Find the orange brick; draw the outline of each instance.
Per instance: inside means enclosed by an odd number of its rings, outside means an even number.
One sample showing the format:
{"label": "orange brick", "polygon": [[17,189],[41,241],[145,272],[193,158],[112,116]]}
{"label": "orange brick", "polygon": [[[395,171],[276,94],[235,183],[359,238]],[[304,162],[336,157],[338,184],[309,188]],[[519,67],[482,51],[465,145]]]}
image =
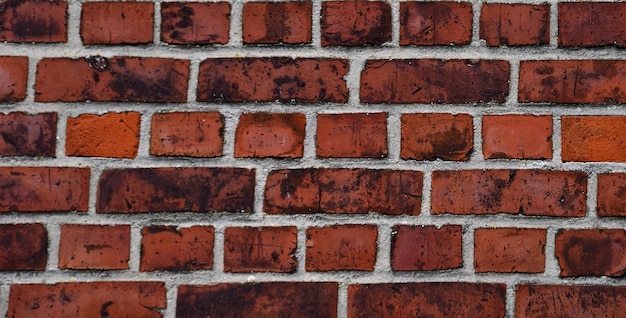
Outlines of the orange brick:
{"label": "orange brick", "polygon": [[626,162],[626,146],[626,116],[567,116],[561,118],[562,152],[562,157],[563,161],[591,162]]}
{"label": "orange brick", "polygon": [[137,154],[139,144],[140,124],[140,114],[136,112],[127,112],[123,113],[108,113],[101,115],[84,114],[74,118],[67,118],[66,155],[71,156],[89,156],[119,158],[127,158],[134,159]]}
{"label": "orange brick", "polygon": [[482,119],[483,154],[485,159],[496,159],[500,158],[513,159],[552,159],[552,115],[535,116],[531,115],[484,115]]}

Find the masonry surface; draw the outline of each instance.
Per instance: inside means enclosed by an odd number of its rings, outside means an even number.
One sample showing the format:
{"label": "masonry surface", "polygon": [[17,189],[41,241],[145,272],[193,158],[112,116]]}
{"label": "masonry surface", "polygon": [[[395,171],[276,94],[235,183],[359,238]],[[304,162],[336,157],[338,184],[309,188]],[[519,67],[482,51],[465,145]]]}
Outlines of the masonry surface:
{"label": "masonry surface", "polygon": [[626,3],[550,1],[271,1],[152,1],[0,0],[0,316],[12,317],[623,317],[626,309],[626,41]]}

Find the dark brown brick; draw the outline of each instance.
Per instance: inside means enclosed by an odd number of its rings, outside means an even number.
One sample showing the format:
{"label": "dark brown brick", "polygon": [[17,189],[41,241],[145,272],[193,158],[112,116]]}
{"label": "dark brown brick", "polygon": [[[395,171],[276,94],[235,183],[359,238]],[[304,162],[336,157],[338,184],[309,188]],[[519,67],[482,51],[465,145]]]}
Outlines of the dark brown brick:
{"label": "dark brown brick", "polygon": [[400,3],[400,45],[463,45],[471,43],[472,33],[472,23],[473,19],[472,6],[470,2],[450,2],[446,1],[424,2],[409,1]]}
{"label": "dark brown brick", "polygon": [[245,113],[240,115],[235,134],[235,142],[234,157],[238,158],[247,157],[263,158],[265,157],[288,158],[303,158],[306,123],[306,118],[304,114],[298,113]]}
{"label": "dark brown brick", "polygon": [[242,23],[243,31],[243,44],[276,44],[280,43],[289,44],[300,44],[311,43],[312,37],[312,2],[244,2]]}
{"label": "dark brown brick", "polygon": [[473,149],[473,139],[474,133],[472,116],[468,114],[402,114],[401,119],[401,159],[430,160],[436,159],[464,161],[469,160]]}
{"label": "dark brown brick", "polygon": [[609,217],[609,216],[620,217],[626,216],[626,173],[607,173],[598,175],[597,206],[597,212],[598,216]]}
{"label": "dark brown brick", "polygon": [[0,271],[11,270],[45,270],[48,257],[48,237],[46,228],[41,224],[0,224]]}
{"label": "dark brown brick", "polygon": [[21,112],[13,112],[6,114],[0,114],[0,155],[5,156],[55,157],[56,151],[57,113],[50,113],[28,114]]}
{"label": "dark brown brick", "polygon": [[510,46],[529,45],[545,45],[549,44],[550,38],[550,4],[544,4],[539,5],[523,4],[490,3],[483,3],[480,18],[480,38],[486,41],[487,46],[497,46],[506,45]]}
{"label": "dark brown brick", "polygon": [[67,10],[68,6],[67,2],[59,0],[46,1],[32,0],[7,0],[2,2],[2,10],[0,10],[0,41],[13,42],[26,42],[49,43],[67,42],[67,29],[68,15]]}
{"label": "dark brown brick", "polygon": [[306,244],[306,271],[329,271],[348,270],[373,271],[377,255],[377,242],[378,234],[376,225],[335,225],[326,227],[314,227],[306,229],[306,235],[307,239]]}
{"label": "dark brown brick", "polygon": [[546,229],[498,228],[480,228],[475,230],[474,237],[474,266],[476,272],[497,272],[520,273],[540,273],[544,271],[545,261]]}
{"label": "dark brown brick", "polygon": [[597,229],[575,230],[562,230],[556,234],[555,251],[561,270],[561,276],[599,276],[622,277],[626,272],[626,232],[622,229]]}
{"label": "dark brown brick", "polygon": [[349,114],[317,114],[317,132],[316,136],[317,156],[324,158],[380,158],[387,157],[387,113],[351,113]]}
{"label": "dark brown brick", "polygon": [[626,3],[611,3],[607,2],[599,3],[588,2],[574,3],[564,3],[562,2],[558,4],[558,46],[565,47],[579,46],[586,47],[613,46],[622,47],[626,46],[626,27],[623,20],[624,15],[626,15]]}
{"label": "dark brown brick", "polygon": [[[28,66],[29,62],[28,57],[22,56],[0,56],[0,102],[10,102],[21,101],[25,99],[28,74]],[[2,21],[0,17],[0,23]]]}
{"label": "dark brown brick", "polygon": [[393,270],[400,271],[424,271],[439,270],[461,268],[463,263],[462,250],[462,227],[459,225],[445,225],[440,227],[432,226],[411,226],[397,225],[393,227],[392,238],[391,265]]}
{"label": "dark brown brick", "polygon": [[227,2],[163,2],[161,5],[161,40],[170,44],[187,44],[191,45],[220,44],[227,44],[229,39],[230,17],[230,4]]}
{"label": "dark brown brick", "polygon": [[323,1],[322,5],[321,20],[320,24],[321,30],[321,42],[322,46],[346,46],[379,45],[391,40],[391,28],[392,22],[391,11],[391,7],[389,3],[380,1]]}
{"label": "dark brown brick", "polygon": [[296,271],[297,263],[296,255],[297,241],[297,227],[246,227],[238,228],[230,227],[225,229],[224,238],[224,271],[229,272],[292,272]]}
{"label": "dark brown brick", "polygon": [[157,113],[152,116],[152,120],[150,146],[150,154],[157,156],[178,156],[201,157],[217,157],[222,156],[224,127],[224,118],[219,112],[176,112],[172,113]]}
{"label": "dark brown brick", "polygon": [[131,1],[127,2],[111,1],[103,1],[101,2],[86,2],[82,3],[80,34],[83,44],[87,45],[100,44],[146,44],[153,42],[154,4],[150,2],[143,2]]}
{"label": "dark brown brick", "polygon": [[130,255],[130,225],[92,225],[70,224],[63,224],[61,227],[61,236],[59,248],[59,260],[58,264],[60,269],[102,269],[115,270],[128,269],[128,263]]}
{"label": "dark brown brick", "polygon": [[212,226],[193,226],[185,228],[177,228],[174,226],[150,226],[142,228],[140,271],[182,271],[206,269],[212,269],[213,265],[214,229]]}
{"label": "dark brown brick", "polygon": [[596,285],[580,286],[563,285],[559,286],[553,285],[520,285],[516,287],[515,313],[515,317],[524,318],[567,317],[619,317],[623,316],[626,305],[626,287],[622,286],[600,286]]}

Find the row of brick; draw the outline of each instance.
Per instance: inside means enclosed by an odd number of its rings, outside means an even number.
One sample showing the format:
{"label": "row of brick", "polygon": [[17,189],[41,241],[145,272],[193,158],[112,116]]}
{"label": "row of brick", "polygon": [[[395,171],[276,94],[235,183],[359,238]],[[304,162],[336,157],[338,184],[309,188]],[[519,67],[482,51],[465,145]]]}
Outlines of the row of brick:
{"label": "row of brick", "polygon": [[[320,33],[322,46],[346,46],[379,45],[391,41],[393,19],[390,3],[382,1],[323,1],[321,10]],[[443,2],[400,2],[400,45],[466,45],[472,41],[473,9],[471,2]],[[150,2],[105,2],[82,2],[81,11],[80,35],[84,45],[107,44],[153,44],[154,4]],[[242,15],[242,36],[244,44],[310,44],[312,40],[312,2],[249,2],[244,4]],[[165,43],[179,45],[227,44],[229,40],[231,5],[227,2],[206,3],[196,2],[163,2],[161,6],[160,39]],[[550,4],[483,3],[480,15],[480,37],[488,46],[547,45],[550,41]],[[558,3],[558,44],[563,47],[582,46],[625,46],[624,25],[620,22],[626,8],[623,3]],[[7,1],[0,17],[4,24],[0,31],[0,40],[11,42],[31,42],[54,43],[67,41],[68,3],[60,0],[44,2],[30,0],[26,1]]]}
{"label": "row of brick", "polygon": [[[223,317],[238,316],[287,317],[337,317],[338,294],[339,284],[335,282],[264,282],[260,283],[225,283],[210,285],[180,285],[177,290],[176,317]],[[395,317],[424,316],[443,317],[452,314],[461,317],[506,317],[506,285],[497,283],[430,282],[426,283],[402,283],[352,284],[348,286],[348,317]],[[162,317],[158,310],[166,308],[166,288],[164,282],[85,282],[59,283],[51,285],[39,284],[12,284],[10,291],[8,317],[116,317],[120,316],[139,317]],[[623,313],[621,308],[626,306],[626,286],[600,286],[594,285],[576,286],[518,284],[515,288],[515,317],[575,317],[583,313],[588,316],[599,317],[619,317]]]}

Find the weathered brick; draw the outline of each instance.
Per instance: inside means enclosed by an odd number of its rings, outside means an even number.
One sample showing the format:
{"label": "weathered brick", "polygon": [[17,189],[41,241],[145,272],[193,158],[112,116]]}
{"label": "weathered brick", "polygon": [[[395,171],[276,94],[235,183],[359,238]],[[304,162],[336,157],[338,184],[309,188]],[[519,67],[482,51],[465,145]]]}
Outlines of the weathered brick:
{"label": "weathered brick", "polygon": [[50,43],[67,42],[67,27],[68,17],[67,10],[68,6],[67,2],[60,0],[45,1],[33,0],[7,0],[2,2],[2,9],[0,12],[0,41],[13,42],[27,42]]}
{"label": "weathered brick", "polygon": [[612,216],[617,217],[622,217],[626,216],[626,174],[622,173],[606,173],[602,174],[598,174],[597,207],[597,212],[598,216],[608,217]]}
{"label": "weathered brick", "polygon": [[512,159],[552,159],[552,115],[486,115],[482,117],[482,123],[483,155],[485,159],[497,159],[501,158]]}
{"label": "weathered brick", "polygon": [[60,269],[128,269],[128,263],[130,255],[130,225],[93,225],[63,224],[61,227],[61,236],[59,248],[59,260],[58,264]]}
{"label": "weathered brick", "polygon": [[96,213],[137,213],[160,212],[249,212],[253,211],[255,178],[255,170],[239,168],[178,168],[168,167],[160,168],[113,169],[103,172],[99,181],[98,198],[96,205]]}
{"label": "weathered brick", "polygon": [[515,307],[515,317],[523,318],[564,317],[621,317],[624,313],[624,307],[626,307],[626,287],[622,286],[606,286],[590,285],[586,286],[556,285],[518,285],[515,290],[516,294]]}
{"label": "weathered brick", "polygon": [[333,282],[265,282],[251,284],[229,283],[203,286],[197,285],[181,285],[178,289],[176,312],[176,317],[181,318],[208,317],[325,317],[337,317],[338,284]]}
{"label": "weathered brick", "polygon": [[56,153],[57,113],[50,113],[28,114],[21,112],[13,112],[6,114],[0,114],[0,155],[7,156],[54,157]]}
{"label": "weathered brick", "polygon": [[351,113],[349,114],[318,114],[317,117],[316,151],[318,157],[327,158],[378,158],[387,157],[387,113]]}
{"label": "weathered brick", "polygon": [[151,43],[153,40],[154,6],[152,2],[122,2],[104,1],[102,2],[86,2],[82,3],[80,34],[83,44],[87,45],[100,44],[142,44]]}
{"label": "weathered brick", "polygon": [[134,159],[137,154],[139,145],[140,125],[140,113],[136,112],[132,112],[116,113],[110,112],[102,115],[86,114],[81,115],[74,118],[68,117],[67,121],[66,144],[66,156],[86,156]]}
{"label": "weathered brick", "polygon": [[452,170],[448,171],[434,171],[432,176],[431,213],[436,214],[450,213],[455,214],[493,214],[497,213],[518,214],[538,216],[581,217],[585,216],[586,208],[587,174],[583,172],[573,171],[527,170]]}
{"label": "weathered brick", "polygon": [[245,113],[240,116],[235,135],[235,143],[234,156],[238,158],[251,157],[262,158],[266,157],[289,158],[300,158],[303,156],[306,121],[305,115],[300,113]]}
{"label": "weathered brick", "polygon": [[320,21],[321,32],[321,42],[322,46],[346,46],[379,45],[391,40],[391,28],[392,22],[390,3],[379,1],[322,1],[321,22]]}
{"label": "weathered brick", "polygon": [[368,284],[352,285],[348,286],[348,317],[352,318],[361,317],[504,317],[506,313],[505,306],[506,284],[498,284],[450,282],[448,283],[406,283]]}
{"label": "weathered brick", "polygon": [[220,58],[203,60],[200,65],[197,95],[197,100],[204,102],[254,102],[275,102],[273,101],[308,103],[331,102],[344,103],[348,102],[348,91],[344,77],[348,71],[349,65],[347,60],[339,59],[307,59],[301,58],[295,59],[284,57],[275,57],[271,58]]}
{"label": "weathered brick", "polygon": [[189,73],[189,61],[164,58],[114,57],[108,58],[100,56],[90,56],[83,58],[74,59],[64,58],[44,58],[38,63],[35,87],[35,102],[82,102],[86,101],[103,102],[139,102],[182,103],[187,101],[187,89]]}
{"label": "weathered brick", "polygon": [[86,168],[31,167],[1,167],[0,172],[0,212],[63,212],[74,211],[86,212],[88,208],[90,169]]}
{"label": "weathered brick", "polygon": [[162,317],[158,310],[166,308],[166,291],[165,284],[161,282],[145,282],[110,281],[106,282],[80,282],[58,283],[52,285],[44,284],[23,284],[11,285],[9,299],[8,317],[14,318],[23,317],[39,318],[54,317],[142,317],[151,318]]}
{"label": "weathered brick", "polygon": [[446,1],[430,2],[420,2],[410,1],[400,3],[400,45],[465,45],[471,43],[472,33],[472,25],[473,19],[472,6],[470,2],[450,2]]}
{"label": "weathered brick", "polygon": [[408,59],[406,60],[368,60],[361,74],[360,88],[360,101],[366,103],[471,103],[504,102],[509,91],[509,62],[499,60],[448,60],[426,59]]}
{"label": "weathered brick", "polygon": [[555,251],[561,270],[561,276],[601,276],[622,277],[626,272],[626,232],[622,229],[595,229],[573,230],[566,230],[560,229],[556,236]]}
{"label": "weathered brick", "polygon": [[174,226],[157,226],[146,226],[142,230],[141,250],[140,271],[182,271],[206,269],[212,269],[213,265],[214,229],[212,226],[194,226],[183,228],[177,228]]}
{"label": "weathered brick", "polygon": [[329,271],[348,270],[373,271],[376,260],[377,252],[377,242],[378,234],[376,225],[336,225],[324,227],[311,227],[306,230],[306,271]]}
{"label": "weathered brick", "polygon": [[157,113],[152,116],[151,127],[150,154],[157,156],[178,156],[201,157],[218,157],[222,155],[224,132],[224,117],[218,112],[174,112],[172,113]]}
{"label": "weathered brick", "polygon": [[463,263],[462,254],[462,227],[459,225],[445,225],[440,227],[432,226],[413,226],[397,225],[393,227],[392,237],[391,258],[391,266],[393,270],[400,271],[424,271],[439,270],[461,268]]}
{"label": "weathered brick", "polygon": [[401,159],[430,160],[436,159],[464,161],[470,160],[470,156],[473,151],[473,120],[471,115],[467,114],[402,114],[401,119]]}
{"label": "weathered brick", "polygon": [[41,224],[0,224],[0,271],[11,270],[45,270],[48,257],[48,237],[46,228]]}
{"label": "weathered brick", "polygon": [[626,126],[626,116],[565,116],[561,118],[562,161],[593,162],[626,162]]}
{"label": "weathered brick", "polygon": [[626,5],[623,3],[611,3],[607,2],[599,3],[586,2],[576,3],[564,3],[558,3],[558,44],[562,47],[580,46],[587,47],[609,46],[626,47],[626,26],[624,25],[623,18],[626,13]]}
{"label": "weathered brick", "polygon": [[229,39],[230,19],[230,4],[227,2],[163,2],[161,5],[161,40],[170,44],[192,44],[196,45],[215,44],[227,44]]}
{"label": "weathered brick", "polygon": [[402,170],[344,169],[297,169],[295,170],[276,170],[269,173],[265,187],[264,206],[264,211],[269,214],[324,213],[366,213],[375,212],[394,215],[404,214],[411,215],[419,215],[421,207],[422,184],[423,172]]}
{"label": "weathered brick", "polygon": [[296,271],[297,263],[296,255],[297,241],[297,227],[245,227],[239,228],[229,227],[225,229],[224,236],[224,271],[229,272],[285,272],[287,273]]}
{"label": "weathered brick", "polygon": [[518,97],[519,102],[579,103],[607,104],[626,103],[626,61],[620,60],[545,60],[543,61],[520,61]]}
{"label": "weathered brick", "polygon": [[312,37],[312,2],[246,2],[243,8],[243,19],[242,23],[243,31],[243,44],[276,44],[280,43],[289,44],[300,44],[311,43]]}
{"label": "weathered brick", "polygon": [[545,45],[549,44],[550,38],[550,4],[517,4],[495,3],[483,3],[481,11],[480,22],[480,38],[486,41],[487,46],[497,46],[506,45],[510,46],[529,45]]}
{"label": "weathered brick", "polygon": [[530,273],[540,273],[544,271],[545,263],[545,256],[544,251],[546,243],[546,229],[498,228],[480,228],[475,230],[474,237],[474,263],[475,271],[479,273],[484,272]]}
{"label": "weathered brick", "polygon": [[[25,99],[28,74],[28,64],[29,62],[28,57],[22,56],[0,56],[0,102],[10,102],[21,101]],[[2,21],[0,17],[0,23]]]}

